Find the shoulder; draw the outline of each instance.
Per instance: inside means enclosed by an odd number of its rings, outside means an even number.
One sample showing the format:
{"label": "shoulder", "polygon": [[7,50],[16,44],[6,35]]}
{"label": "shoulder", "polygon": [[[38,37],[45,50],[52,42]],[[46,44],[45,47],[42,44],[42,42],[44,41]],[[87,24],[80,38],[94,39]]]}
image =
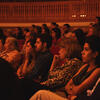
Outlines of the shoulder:
{"label": "shoulder", "polygon": [[67,61],[66,62],[67,65],[77,65],[82,66],[83,65],[82,61],[76,58],[72,58],[74,59],[71,59]]}
{"label": "shoulder", "polygon": [[97,68],[92,72],[98,74],[100,77],[100,68]]}
{"label": "shoulder", "polygon": [[53,59],[53,55],[48,51],[46,52],[44,52],[44,53],[40,55],[40,59],[42,56],[42,59]]}

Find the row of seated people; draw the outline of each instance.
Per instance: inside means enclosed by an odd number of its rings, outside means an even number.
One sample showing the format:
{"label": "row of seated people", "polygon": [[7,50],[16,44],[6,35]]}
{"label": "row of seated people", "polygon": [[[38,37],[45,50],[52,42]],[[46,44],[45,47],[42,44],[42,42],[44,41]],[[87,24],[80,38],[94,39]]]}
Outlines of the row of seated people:
{"label": "row of seated people", "polygon": [[[13,37],[9,37],[6,39],[4,47],[5,47],[5,50],[1,52],[1,57],[11,63],[14,70],[14,73],[18,75],[18,79],[16,80],[20,85],[19,91],[22,91],[22,98],[20,99],[26,100],[30,98],[34,93],[41,89],[48,89],[52,91],[57,93],[58,90],[64,91],[66,90],[68,97],[69,100],[72,97],[78,98],[81,93],[83,94],[83,91],[89,88],[93,87],[97,79],[100,75],[100,69],[96,67],[99,67],[99,60],[98,62],[99,57],[99,53],[100,47],[98,44],[100,40],[99,37],[94,37],[96,36],[89,37],[85,42],[84,35],[81,34],[83,33],[75,33],[83,30],[79,29],[75,31],[70,35],[66,38],[62,38],[57,46],[59,46],[59,50],[58,54],[53,57],[51,53],[50,52],[50,46],[52,46],[52,38],[50,35],[44,34],[37,35],[35,39],[32,39],[34,38],[28,40],[23,47],[23,49],[20,53],[16,48],[17,40]],[[42,91],[34,95],[31,99],[34,100],[37,98],[39,99],[42,97],[40,96]],[[46,99],[44,94],[46,93],[43,93],[43,99]],[[67,88],[71,85],[72,85],[70,89]],[[84,83],[85,79],[87,79],[86,83]],[[45,91],[48,93],[49,95],[49,91]],[[14,66],[17,64],[16,68]],[[62,89],[64,87],[65,85],[65,89]],[[81,51],[82,53],[82,58],[81,55]],[[90,79],[92,80],[88,80],[88,78]],[[59,97],[62,99],[64,98]],[[79,76],[76,75],[80,74],[79,75]],[[76,82],[80,81],[79,82],[79,83]],[[81,85],[82,82],[82,87]],[[75,91],[74,89],[75,86]]]}
{"label": "row of seated people", "polygon": [[[9,67],[9,63],[7,62],[0,65],[4,68],[0,76],[2,77],[1,88],[4,92],[10,93],[11,91],[11,87],[13,88],[14,86],[13,94],[7,95],[13,97],[15,91],[17,92],[18,90],[17,96],[21,90],[21,94],[20,99],[26,100],[30,98],[30,100],[36,100],[38,97],[38,100],[45,99],[54,100],[52,99],[65,100],[69,99],[73,100],[76,99],[82,100],[82,98],[90,98],[86,96],[86,90],[88,89],[92,89],[94,84],[100,76],[99,59],[100,50],[100,46],[98,43],[100,42],[100,38],[93,36],[87,38],[84,45],[83,50],[84,51],[81,51],[81,47],[78,42],[72,39],[66,39],[61,41],[59,45],[60,47],[59,55],[55,55],[52,62],[52,58],[50,54],[46,49],[45,47],[47,42],[43,42],[39,40],[41,39],[42,41],[43,36],[47,35],[43,35],[39,36],[36,40],[35,47],[34,46],[34,42],[31,40],[27,42],[26,52],[25,54],[25,58],[22,64],[18,69],[17,72],[18,78],[15,76],[9,76],[11,67],[10,65],[10,68],[6,70],[6,66],[7,68]],[[67,95],[68,96],[64,95],[63,96],[67,98],[59,97],[62,96],[62,95],[56,92],[60,89],[60,92],[66,93]],[[99,100],[100,97],[97,93],[95,99]],[[38,50],[40,54],[36,55],[37,60],[36,58],[35,60],[35,55]],[[17,80],[17,86],[11,81],[13,81]],[[7,89],[6,85],[8,82],[8,86],[11,85],[10,89],[9,86]],[[5,62],[2,58],[1,60],[1,64],[3,60],[4,63]],[[62,64],[58,62],[63,61],[63,64]],[[79,54],[82,54],[82,62],[81,59],[81,55]],[[48,72],[48,77],[45,77],[46,76]],[[6,82],[3,85],[2,82]],[[57,94],[55,94],[51,92],[55,92]],[[46,37],[43,38],[48,40]],[[40,89],[45,89],[47,90],[42,90]],[[36,92],[39,90],[40,90],[42,91]],[[13,70],[11,70],[12,74]],[[11,79],[9,82],[9,78]],[[37,92],[36,94],[33,93]],[[8,74],[8,76],[5,75]],[[17,89],[14,88],[17,87]],[[62,88],[65,87],[65,89]],[[87,100],[85,99],[83,99],[83,100]],[[41,42],[40,44],[38,43]],[[7,91],[5,90],[8,89]],[[49,90],[51,91],[46,91]]]}
{"label": "row of seated people", "polygon": [[[26,28],[17,27],[9,29],[1,29],[0,27],[0,41],[3,41],[4,44],[4,41],[7,37],[12,36],[16,38],[17,38],[18,43],[18,47],[20,51],[21,50],[23,46],[23,44],[29,40],[30,38],[34,38],[39,34],[44,34],[51,35],[52,37],[52,41],[51,52],[53,55],[58,53],[59,49],[57,46],[57,44],[60,40],[61,38],[70,36],[70,33],[74,32],[74,28],[69,25],[70,24],[64,24],[63,26],[59,26],[57,23],[53,22],[52,22],[50,26],[48,28],[47,24],[42,24],[42,26],[32,25],[32,27]],[[96,21],[95,24],[91,23],[90,24],[88,27],[88,30],[84,30],[84,35],[85,33],[86,37],[93,35],[95,35],[100,36],[100,17],[96,17]],[[0,51],[1,53],[2,49],[0,46]]]}

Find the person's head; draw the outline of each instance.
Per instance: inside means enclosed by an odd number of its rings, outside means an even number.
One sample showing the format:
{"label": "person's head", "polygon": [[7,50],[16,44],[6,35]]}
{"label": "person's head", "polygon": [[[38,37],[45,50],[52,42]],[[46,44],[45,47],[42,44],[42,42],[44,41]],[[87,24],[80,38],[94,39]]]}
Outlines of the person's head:
{"label": "person's head", "polygon": [[27,32],[25,36],[25,40],[28,41],[31,37],[31,32]]}
{"label": "person's head", "polygon": [[88,27],[91,28],[93,27],[93,23],[90,23]]}
{"label": "person's head", "polygon": [[52,37],[50,35],[42,34],[40,35],[38,35],[36,41],[35,45],[37,53],[38,52],[42,52],[50,48],[52,44]]}
{"label": "person's head", "polygon": [[70,31],[66,31],[63,35],[64,38],[71,38],[72,36],[72,32]]}
{"label": "person's head", "polygon": [[51,29],[56,28],[57,28],[57,26],[56,22],[52,22],[51,25]]}
{"label": "person's head", "polygon": [[27,28],[23,28],[25,29],[22,31],[24,31],[24,35],[25,35],[29,32],[31,31]]}
{"label": "person's head", "polygon": [[92,36],[94,33],[94,28],[92,27],[91,26],[88,30],[88,32],[86,36],[89,37],[87,36]]}
{"label": "person's head", "polygon": [[29,56],[35,57],[35,40],[33,39],[29,40],[28,40],[26,45],[25,52],[25,53],[31,55]]}
{"label": "person's head", "polygon": [[45,34],[49,35],[50,33],[50,31],[46,24],[42,24],[42,29],[41,34]]}
{"label": "person's head", "polygon": [[42,30],[40,26],[36,26],[34,30],[34,32],[38,35],[39,33],[40,35]]}
{"label": "person's head", "polygon": [[14,49],[18,50],[18,46],[16,38],[12,37],[7,37],[9,38],[6,38],[4,46],[5,50],[14,50]]}
{"label": "person's head", "polygon": [[54,28],[51,30],[51,34],[52,38],[58,40],[61,36],[61,32],[59,28]]}
{"label": "person's head", "polygon": [[72,33],[72,38],[78,41],[81,46],[82,47],[83,47],[85,40],[85,35],[82,29],[77,29],[72,32],[73,34]]}
{"label": "person's head", "polygon": [[85,40],[84,48],[82,52],[82,58],[83,62],[88,63],[94,62],[96,66],[97,65],[100,65],[100,43],[99,45],[100,41],[100,38],[96,36],[89,36],[91,37],[87,37],[86,42]]}
{"label": "person's head", "polygon": [[98,15],[96,18],[96,23],[99,23],[100,25],[100,17]]}
{"label": "person's head", "polygon": [[42,28],[47,28],[47,24],[42,24]]}
{"label": "person's head", "polygon": [[71,26],[69,24],[65,24],[64,23],[63,28],[64,34],[66,31],[70,31]]}
{"label": "person's head", "polygon": [[82,50],[80,46],[75,40],[68,38],[66,39],[62,39],[60,43],[59,44],[60,48],[59,53],[60,59],[64,59],[67,58],[71,59],[74,58],[79,58],[80,60],[81,56],[81,50]]}
{"label": "person's head", "polygon": [[7,29],[4,31],[4,35],[7,37],[12,36],[13,32],[12,29]]}

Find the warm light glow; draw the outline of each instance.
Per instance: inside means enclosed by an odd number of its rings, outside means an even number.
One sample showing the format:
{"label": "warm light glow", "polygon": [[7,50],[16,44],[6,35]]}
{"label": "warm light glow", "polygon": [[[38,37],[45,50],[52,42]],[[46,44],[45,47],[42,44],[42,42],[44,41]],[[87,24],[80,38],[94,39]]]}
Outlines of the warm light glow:
{"label": "warm light glow", "polygon": [[86,15],[80,15],[80,17],[86,17]]}
{"label": "warm light glow", "polygon": [[76,15],[72,15],[72,17],[76,17]]}

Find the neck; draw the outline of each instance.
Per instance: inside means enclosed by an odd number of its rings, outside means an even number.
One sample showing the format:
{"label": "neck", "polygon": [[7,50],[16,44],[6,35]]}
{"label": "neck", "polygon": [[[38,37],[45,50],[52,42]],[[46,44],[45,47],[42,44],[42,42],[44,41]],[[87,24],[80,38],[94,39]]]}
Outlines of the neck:
{"label": "neck", "polygon": [[89,69],[91,70],[96,67],[95,62],[96,61],[91,61],[89,64]]}

